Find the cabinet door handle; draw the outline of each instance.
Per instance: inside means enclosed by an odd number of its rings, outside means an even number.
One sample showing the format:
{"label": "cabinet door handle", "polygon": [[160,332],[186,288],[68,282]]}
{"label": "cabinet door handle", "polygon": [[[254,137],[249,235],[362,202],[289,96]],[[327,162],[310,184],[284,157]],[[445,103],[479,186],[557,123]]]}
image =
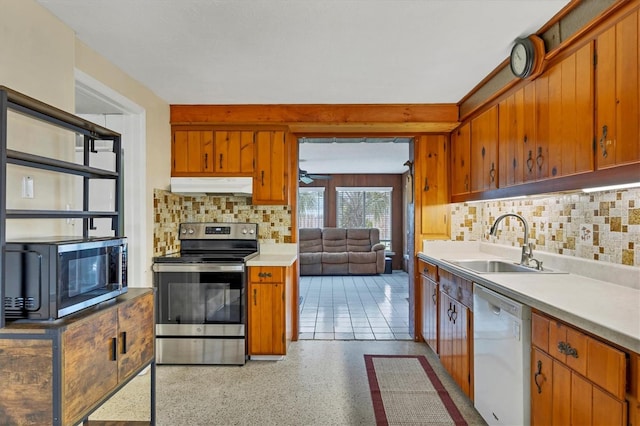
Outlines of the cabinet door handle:
{"label": "cabinet door handle", "polygon": [[468,190],[469,188],[469,175],[467,175],[469,174],[465,175],[465,180],[464,182],[465,190]]}
{"label": "cabinet door handle", "polygon": [[542,147],[539,147],[538,150],[538,155],[536,158],[536,163],[538,167],[539,171],[541,171],[543,162],[544,162],[544,158],[542,152]]}
{"label": "cabinet door handle", "polygon": [[600,139],[600,145],[602,152],[602,154],[603,158],[607,158],[608,154],[607,150],[606,149],[606,139],[608,132],[608,127],[607,125],[603,125],[602,130],[602,135]]}
{"label": "cabinet door handle", "polygon": [[205,169],[208,169],[208,153],[205,153],[204,156],[204,163]]}
{"label": "cabinet door handle", "polygon": [[127,353],[127,334],[126,332],[122,332],[121,334],[122,342],[122,353],[125,354]]}
{"label": "cabinet door handle", "polygon": [[428,184],[428,178],[425,178],[425,182],[423,190],[425,192],[429,191],[430,188]]}
{"label": "cabinet door handle", "polygon": [[557,347],[560,353],[576,358],[579,358],[577,349],[572,347],[568,342],[564,342],[562,341],[558,343]]}
{"label": "cabinet door handle", "polygon": [[220,154],[219,157],[219,168],[222,169],[223,167],[223,154]]}
{"label": "cabinet door handle", "polygon": [[489,172],[490,179],[492,183],[495,181],[495,177],[496,173],[495,166],[494,162],[492,162],[490,171]]}
{"label": "cabinet door handle", "polygon": [[436,290],[434,290],[432,295],[432,299],[435,306],[437,304],[436,295],[437,297]]}
{"label": "cabinet door handle", "polygon": [[117,361],[117,339],[118,338],[114,337],[112,339],[112,346],[111,350],[112,354],[111,359],[113,361]]}
{"label": "cabinet door handle", "polygon": [[533,163],[532,150],[529,150],[529,153],[527,161],[527,165],[529,173],[532,173],[533,165]]}
{"label": "cabinet door handle", "polygon": [[513,158],[512,165],[513,169],[515,170],[517,167],[517,162],[516,158]]}
{"label": "cabinet door handle", "polygon": [[453,310],[451,314],[451,319],[454,324],[455,324],[457,317],[456,305],[453,305]]}
{"label": "cabinet door handle", "polygon": [[264,186],[264,177],[265,173],[263,169],[261,172],[261,186]]}
{"label": "cabinet door handle", "polygon": [[254,306],[257,306],[257,289],[254,288],[253,291],[253,301]]}
{"label": "cabinet door handle", "polygon": [[539,394],[542,393],[541,383],[540,385],[538,382],[538,377],[542,375],[542,362],[543,361],[539,360],[537,362],[537,371],[534,376],[534,381],[537,388],[537,390]]}

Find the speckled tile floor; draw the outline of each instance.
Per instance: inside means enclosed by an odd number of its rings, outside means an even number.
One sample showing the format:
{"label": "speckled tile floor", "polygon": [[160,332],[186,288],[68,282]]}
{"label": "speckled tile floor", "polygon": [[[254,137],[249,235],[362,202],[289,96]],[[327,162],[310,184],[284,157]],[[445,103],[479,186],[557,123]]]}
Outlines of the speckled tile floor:
{"label": "speckled tile floor", "polygon": [[[157,425],[188,425],[192,426],[225,425],[374,425],[375,421],[363,354],[425,354],[470,425],[484,424],[468,399],[456,387],[435,356],[425,344],[408,341],[333,341],[305,340],[291,343],[286,359],[279,361],[250,361],[244,366],[170,366],[162,365],[157,367]],[[91,420],[149,420],[149,373],[137,377],[94,414]]]}
{"label": "speckled tile floor", "polygon": [[393,273],[367,276],[304,276],[300,278],[300,340],[412,340],[409,330],[408,274],[402,271],[393,271]]}

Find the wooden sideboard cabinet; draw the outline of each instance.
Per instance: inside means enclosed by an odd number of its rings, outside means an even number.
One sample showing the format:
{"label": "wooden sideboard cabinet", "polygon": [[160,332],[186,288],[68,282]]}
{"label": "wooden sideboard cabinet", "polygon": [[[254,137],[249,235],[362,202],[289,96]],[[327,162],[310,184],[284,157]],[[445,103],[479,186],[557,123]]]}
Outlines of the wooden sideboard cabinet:
{"label": "wooden sideboard cabinet", "polygon": [[151,425],[155,420],[155,371],[154,294],[153,289],[131,289],[125,294],[113,300],[56,321],[14,321],[0,331],[0,423],[24,425],[74,425],[88,418],[90,414],[147,366],[151,366]]}

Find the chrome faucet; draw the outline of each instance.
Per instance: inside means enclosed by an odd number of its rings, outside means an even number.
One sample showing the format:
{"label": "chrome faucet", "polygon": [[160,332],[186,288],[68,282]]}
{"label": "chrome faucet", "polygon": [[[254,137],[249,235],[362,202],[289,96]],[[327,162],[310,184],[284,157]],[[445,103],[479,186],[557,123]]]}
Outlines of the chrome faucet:
{"label": "chrome faucet", "polygon": [[541,270],[542,268],[542,262],[538,261],[539,260],[533,258],[533,253],[532,244],[529,243],[529,227],[527,222],[525,218],[515,213],[507,213],[498,217],[495,221],[491,227],[489,232],[491,236],[497,236],[497,231],[498,225],[504,218],[509,216],[514,217],[518,219],[522,222],[524,229],[524,239],[522,249],[521,259],[520,264],[524,266],[530,267],[530,262],[532,261],[536,262],[535,268]]}

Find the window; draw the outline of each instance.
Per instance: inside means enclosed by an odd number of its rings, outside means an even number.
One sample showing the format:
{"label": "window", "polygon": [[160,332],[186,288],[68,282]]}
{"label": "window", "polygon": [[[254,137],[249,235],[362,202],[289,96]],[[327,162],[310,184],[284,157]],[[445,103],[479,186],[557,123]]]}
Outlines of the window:
{"label": "window", "polygon": [[391,198],[392,188],[383,188],[375,187],[367,188],[345,187],[336,187],[337,223],[337,227],[352,228],[378,228],[380,231],[380,240],[390,251],[391,237]]}
{"label": "window", "polygon": [[298,228],[319,228],[324,227],[324,187],[307,187],[305,188],[299,188],[298,205]]}

